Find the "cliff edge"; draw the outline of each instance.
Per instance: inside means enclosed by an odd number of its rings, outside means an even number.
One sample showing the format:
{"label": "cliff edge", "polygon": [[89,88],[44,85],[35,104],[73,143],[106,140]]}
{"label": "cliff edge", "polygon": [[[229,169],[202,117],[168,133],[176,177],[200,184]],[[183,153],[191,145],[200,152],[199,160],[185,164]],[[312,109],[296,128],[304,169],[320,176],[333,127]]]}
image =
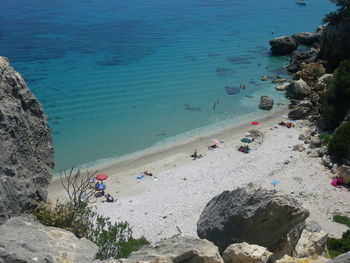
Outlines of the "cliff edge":
{"label": "cliff edge", "polygon": [[28,88],[20,74],[13,69],[6,58],[0,56],[0,224],[4,223],[9,217],[34,209],[38,201],[45,200],[47,196],[47,187],[50,182],[54,165],[51,131],[48,125],[47,118],[40,104]]}

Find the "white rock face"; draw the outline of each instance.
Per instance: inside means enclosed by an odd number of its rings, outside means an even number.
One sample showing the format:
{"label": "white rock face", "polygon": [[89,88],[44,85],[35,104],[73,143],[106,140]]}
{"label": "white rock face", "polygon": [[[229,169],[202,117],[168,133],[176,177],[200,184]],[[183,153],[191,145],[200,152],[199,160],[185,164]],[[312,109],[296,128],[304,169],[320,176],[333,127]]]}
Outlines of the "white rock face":
{"label": "white rock face", "polygon": [[164,263],[167,262],[182,262],[195,263],[199,262],[204,263],[223,263],[223,260],[220,255],[218,249],[214,244],[207,240],[186,236],[182,236],[178,235],[168,239],[163,240],[157,243],[153,246],[144,246],[139,250],[134,252],[124,261],[125,263],[152,262]]}
{"label": "white rock face", "polygon": [[311,257],[315,255],[321,255],[324,251],[327,239],[327,233],[323,232],[324,231],[316,232],[312,232],[305,229],[304,229],[298,242],[295,248],[296,256],[301,257]]}
{"label": "white rock face", "polygon": [[286,96],[292,98],[297,99],[301,99],[308,95],[310,95],[312,91],[311,89],[304,80],[300,79],[289,84],[286,88]]}
{"label": "white rock face", "polygon": [[222,256],[225,263],[263,263],[267,262],[270,257],[273,254],[270,252],[264,247],[256,245],[252,245],[245,242],[241,243],[237,243],[231,245],[224,251]]}
{"label": "white rock face", "polygon": [[330,260],[323,257],[311,258],[299,258],[291,257],[286,255],[282,258],[274,262],[277,263],[324,263],[329,261]]}

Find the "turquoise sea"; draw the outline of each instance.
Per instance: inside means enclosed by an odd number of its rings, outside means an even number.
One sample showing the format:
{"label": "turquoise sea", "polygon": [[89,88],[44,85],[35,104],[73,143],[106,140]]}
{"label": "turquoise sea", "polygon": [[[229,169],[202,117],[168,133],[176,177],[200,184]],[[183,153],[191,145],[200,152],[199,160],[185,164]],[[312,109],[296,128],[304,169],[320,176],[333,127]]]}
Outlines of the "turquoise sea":
{"label": "turquoise sea", "polygon": [[[262,75],[285,74],[280,68],[288,63],[288,57],[270,57],[268,41],[273,37],[305,31],[313,31],[321,24],[322,16],[335,8],[328,0],[306,0],[308,5],[300,6],[291,0],[121,0],[9,0],[0,2],[0,55],[8,57],[13,67],[23,75],[30,88],[43,105],[53,132],[55,150],[56,172],[74,165],[95,164],[111,158],[116,158],[175,140],[185,139],[212,128],[218,123],[229,125],[237,123],[252,115],[257,117],[263,114],[257,107],[261,94],[272,96],[276,102],[286,103],[282,93],[275,92],[273,83],[260,81]],[[239,87],[241,83],[248,87],[234,95],[228,95],[224,87]]]}

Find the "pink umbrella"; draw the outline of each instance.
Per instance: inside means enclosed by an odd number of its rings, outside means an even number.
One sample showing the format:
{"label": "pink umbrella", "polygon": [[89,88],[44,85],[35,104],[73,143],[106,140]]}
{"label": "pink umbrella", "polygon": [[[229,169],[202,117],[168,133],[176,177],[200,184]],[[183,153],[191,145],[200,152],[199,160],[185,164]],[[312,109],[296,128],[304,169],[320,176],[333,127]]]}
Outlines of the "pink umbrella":
{"label": "pink umbrella", "polygon": [[106,180],[108,177],[108,175],[101,173],[102,174],[98,174],[95,178],[100,181]]}
{"label": "pink umbrella", "polygon": [[215,144],[219,144],[220,142],[220,141],[216,139],[212,139],[212,140]]}

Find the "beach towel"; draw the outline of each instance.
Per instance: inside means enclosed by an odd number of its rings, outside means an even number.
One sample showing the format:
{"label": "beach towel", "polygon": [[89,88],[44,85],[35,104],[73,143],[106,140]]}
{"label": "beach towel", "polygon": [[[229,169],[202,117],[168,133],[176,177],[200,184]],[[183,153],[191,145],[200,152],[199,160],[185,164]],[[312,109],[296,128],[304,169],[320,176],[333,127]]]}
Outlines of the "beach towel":
{"label": "beach towel", "polygon": [[260,123],[256,121],[254,121],[250,123],[253,125],[258,125]]}
{"label": "beach towel", "polygon": [[240,142],[249,143],[252,141],[248,138],[244,138],[240,140],[242,141]]}
{"label": "beach towel", "polygon": [[143,175],[141,175],[135,178],[139,180],[145,177],[145,175],[141,174]]}

